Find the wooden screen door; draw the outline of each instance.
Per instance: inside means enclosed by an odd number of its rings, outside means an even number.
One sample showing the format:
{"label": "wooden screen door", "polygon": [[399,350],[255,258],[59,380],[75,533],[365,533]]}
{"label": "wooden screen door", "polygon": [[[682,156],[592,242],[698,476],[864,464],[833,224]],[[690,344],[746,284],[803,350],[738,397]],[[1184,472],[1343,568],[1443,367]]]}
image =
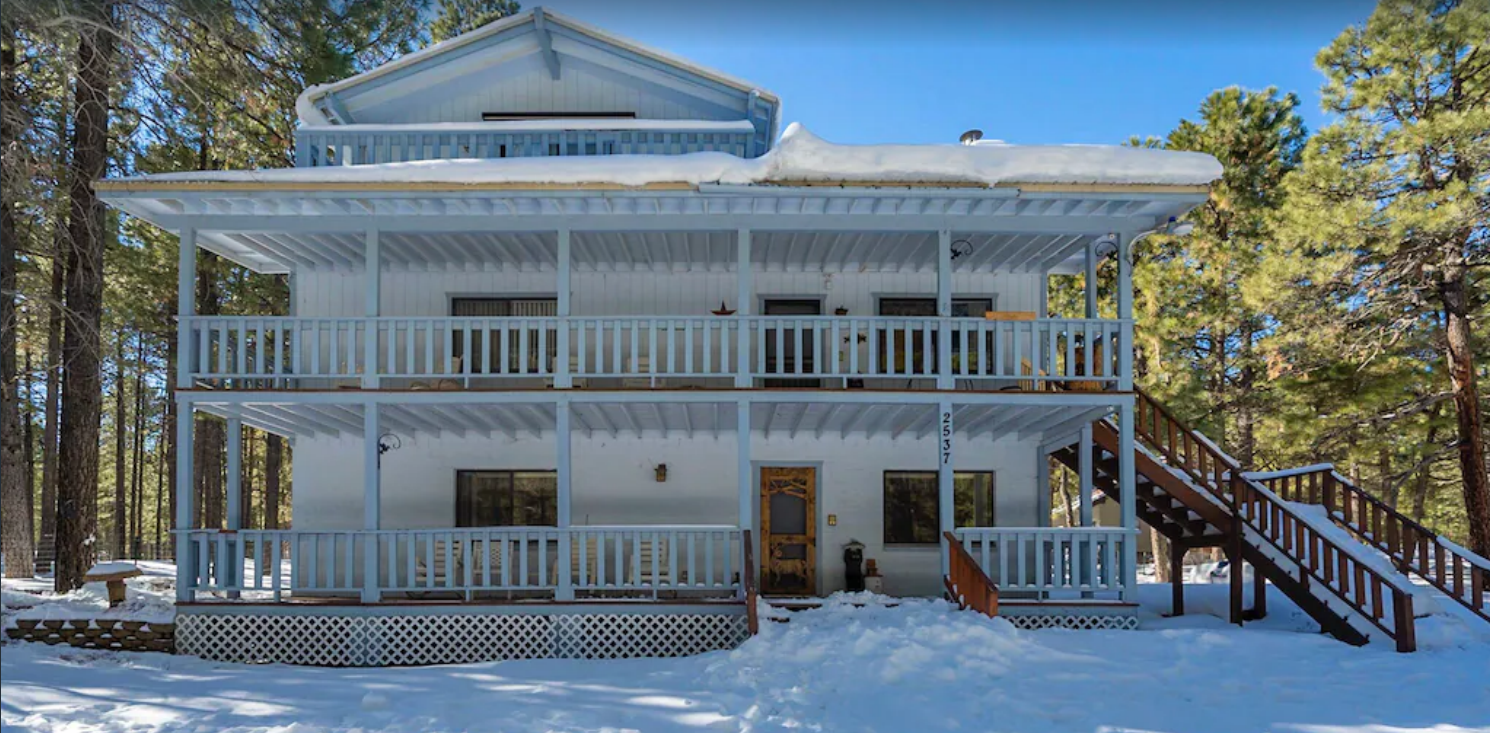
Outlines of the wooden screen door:
{"label": "wooden screen door", "polygon": [[816,470],[811,467],[767,467],[760,469],[761,493],[761,559],[762,565],[761,592],[768,594],[812,594],[816,592],[815,573],[815,524]]}

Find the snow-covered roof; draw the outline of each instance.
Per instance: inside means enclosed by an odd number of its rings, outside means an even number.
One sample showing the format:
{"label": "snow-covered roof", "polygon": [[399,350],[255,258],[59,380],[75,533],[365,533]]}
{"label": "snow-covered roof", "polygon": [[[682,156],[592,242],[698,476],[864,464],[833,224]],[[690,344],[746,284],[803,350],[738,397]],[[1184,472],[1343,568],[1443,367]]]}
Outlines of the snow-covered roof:
{"label": "snow-covered roof", "polygon": [[534,23],[537,16],[541,16],[544,23],[555,23],[634,53],[693,73],[747,93],[753,92],[772,103],[779,105],[779,99],[775,94],[741,78],[704,66],[662,50],[635,41],[542,7],[536,7],[501,19],[466,33],[403,56],[368,71],[339,81],[311,86],[297,97],[296,110],[301,123],[307,127],[332,124],[315,103],[328,94],[349,89],[440,55],[449,53],[507,30]]}
{"label": "snow-covered roof", "polygon": [[745,159],[724,153],[708,152],[668,156],[627,155],[437,160],[382,164],[240,171],[200,171],[167,173],[107,180],[102,187],[147,188],[156,183],[258,183],[267,185],[344,184],[350,189],[371,184],[511,185],[600,185],[638,187],[665,184],[735,184],[959,185],[990,186],[1017,184],[1128,185],[1199,187],[1220,177],[1222,168],[1213,156],[1201,153],[1114,146],[1074,145],[935,145],[921,144],[845,145],[826,142],[795,122],[784,133],[779,144],[759,158]]}
{"label": "snow-covered roof", "polygon": [[753,132],[755,128],[749,120],[640,119],[607,117],[603,118],[541,118],[514,120],[468,122],[443,122],[408,124],[358,123],[354,124],[305,126],[300,129],[308,132],[393,133],[413,132],[422,133],[489,133],[556,131],[661,131],[684,132]]}

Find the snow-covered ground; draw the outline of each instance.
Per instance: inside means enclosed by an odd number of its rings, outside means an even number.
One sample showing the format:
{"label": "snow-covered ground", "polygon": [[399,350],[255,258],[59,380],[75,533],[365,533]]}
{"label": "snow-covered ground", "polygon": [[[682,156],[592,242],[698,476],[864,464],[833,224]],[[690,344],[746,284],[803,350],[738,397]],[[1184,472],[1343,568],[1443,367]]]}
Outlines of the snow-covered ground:
{"label": "snow-covered ground", "polygon": [[424,668],[328,669],[220,664],[187,657],[85,651],[26,643],[7,643],[0,652],[0,728],[45,733],[196,731],[304,733],[327,731],[876,731],[1099,731],[1308,732],[1490,731],[1490,640],[1466,637],[1461,644],[1408,655],[1395,654],[1388,646],[1350,647],[1328,638],[1280,595],[1270,595],[1270,618],[1239,631],[1205,612],[1225,613],[1225,585],[1187,587],[1188,617],[1167,620],[1168,586],[1143,587],[1143,631],[1026,631],[933,601],[904,600],[898,606],[837,604],[795,614],[788,624],[766,623],[760,635],[736,650],[688,658],[602,661],[540,660]]}

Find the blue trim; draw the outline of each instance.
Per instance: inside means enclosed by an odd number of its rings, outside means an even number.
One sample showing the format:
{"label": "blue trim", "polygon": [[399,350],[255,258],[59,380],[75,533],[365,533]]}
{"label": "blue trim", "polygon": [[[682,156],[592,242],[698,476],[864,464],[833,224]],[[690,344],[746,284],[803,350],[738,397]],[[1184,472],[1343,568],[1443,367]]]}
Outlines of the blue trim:
{"label": "blue trim", "polygon": [[469,55],[518,38],[533,32],[532,23],[523,23],[478,40],[431,56],[393,71],[375,77],[340,90],[344,94],[350,97],[355,97],[359,94],[377,89],[405,78],[456,61]]}
{"label": "blue trim", "polygon": [[533,10],[534,27],[538,38],[541,51],[544,61],[548,68],[552,79],[560,80],[560,67],[558,58],[552,46],[552,38],[545,21],[546,13],[540,6]]}

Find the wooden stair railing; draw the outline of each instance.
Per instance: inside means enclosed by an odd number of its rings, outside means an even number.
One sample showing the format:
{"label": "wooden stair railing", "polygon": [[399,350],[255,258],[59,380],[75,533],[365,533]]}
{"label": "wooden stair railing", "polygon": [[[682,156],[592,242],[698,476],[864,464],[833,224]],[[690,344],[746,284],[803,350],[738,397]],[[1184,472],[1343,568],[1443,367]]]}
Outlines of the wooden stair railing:
{"label": "wooden stair railing", "polygon": [[976,611],[992,618],[998,616],[998,588],[966,549],[950,531],[944,531],[944,538],[949,548],[949,573],[944,579],[944,584],[952,600],[962,609]]}
{"label": "wooden stair railing", "polygon": [[[1240,466],[1210,441],[1184,423],[1149,395],[1135,388],[1135,436],[1160,454],[1170,466],[1185,471],[1199,487],[1227,506],[1233,518],[1232,526],[1221,528],[1229,533],[1234,558],[1250,555],[1255,564],[1273,565],[1279,572],[1287,572],[1269,556],[1269,546],[1299,566],[1301,586],[1320,585],[1395,641],[1398,651],[1407,652],[1416,648],[1411,592],[1362,562],[1316,530],[1287,505],[1275,499],[1264,487],[1243,477]],[[1232,571],[1233,614],[1240,618],[1241,573]],[[1385,588],[1390,590],[1393,612],[1388,619],[1382,602]],[[1251,529],[1262,541],[1252,543],[1244,529]],[[1251,552],[1246,552],[1246,544],[1252,544]]]}
{"label": "wooden stair railing", "polygon": [[1327,464],[1281,475],[1267,475],[1255,479],[1284,500],[1323,506],[1330,517],[1364,542],[1387,554],[1402,571],[1415,574],[1484,620],[1490,623],[1490,604],[1486,604],[1486,594],[1490,592],[1490,561],[1462,548],[1444,543],[1436,533],[1355,485]]}
{"label": "wooden stair railing", "polygon": [[741,581],[746,609],[748,633],[753,636],[759,633],[759,622],[757,605],[758,593],[756,580],[757,574],[753,553],[753,544],[750,530],[745,528],[742,532],[742,574]]}

